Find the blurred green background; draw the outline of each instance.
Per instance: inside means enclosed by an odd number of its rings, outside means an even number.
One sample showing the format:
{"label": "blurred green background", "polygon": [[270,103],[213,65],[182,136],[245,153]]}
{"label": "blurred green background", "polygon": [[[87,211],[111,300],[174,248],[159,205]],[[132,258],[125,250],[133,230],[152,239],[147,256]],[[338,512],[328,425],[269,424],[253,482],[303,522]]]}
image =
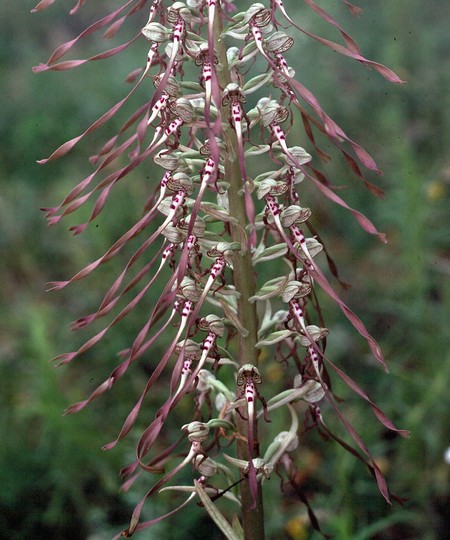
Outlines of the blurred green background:
{"label": "blurred green background", "polygon": [[[325,531],[337,539],[445,539],[450,526],[449,468],[443,454],[450,445],[449,418],[450,349],[448,336],[450,248],[449,205],[450,175],[450,37],[448,31],[450,4],[443,0],[354,0],[364,10],[360,18],[352,17],[340,1],[323,1],[369,57],[393,68],[409,84],[395,87],[380,76],[300,35],[287,57],[301,82],[316,93],[325,110],[357,141],[373,155],[385,175],[370,179],[386,190],[384,200],[373,198],[349,173],[339,156],[325,167],[330,179],[347,188],[340,193],[350,205],[364,211],[389,238],[386,246],[363,233],[349,214],[328,204],[322,197],[313,195],[315,223],[350,289],[341,293],[379,341],[390,366],[389,376],[373,364],[365,345],[343,319],[339,310],[328,302],[325,317],[331,331],[330,354],[402,428],[412,430],[411,440],[402,440],[385,432],[366,406],[336,381],[337,392],[345,401],[342,406],[366,440],[386,474],[392,492],[408,500],[388,508],[361,464],[339,447],[308,432],[299,457],[305,487]],[[106,250],[140,213],[151,169],[146,166],[120,185],[104,213],[83,235],[73,238],[67,230],[73,219],[49,229],[39,208],[54,205],[91,170],[87,157],[122,124],[125,114],[81,144],[68,157],[40,168],[35,162],[78,133],[125,95],[125,75],[143,64],[146,43],[130,48],[122,57],[60,73],[32,74],[31,67],[46,60],[56,47],[121,2],[88,1],[78,17],[66,15],[73,2],[57,2],[46,12],[30,15],[34,1],[6,2],[0,13],[0,77],[3,99],[0,121],[0,310],[0,539],[107,539],[124,527],[134,506],[149,485],[144,481],[129,493],[119,493],[118,470],[131,460],[140,428],[152,415],[150,402],[135,432],[112,452],[102,452],[101,446],[115,438],[149,371],[144,364],[131,372],[112,391],[75,416],[61,416],[66,406],[82,399],[109,374],[116,362],[116,352],[127,347],[152,303],[152,297],[97,347],[68,366],[56,368],[48,361],[58,354],[76,349],[92,333],[70,333],[69,322],[92,310],[127,259],[125,254],[83,282],[59,292],[45,293],[45,282],[69,277]],[[292,497],[280,495],[277,477],[267,483],[268,538],[301,540],[321,537],[308,526],[304,507]],[[146,539],[220,538],[198,507],[139,536]],[[313,31],[339,41],[339,37],[300,2],[284,0],[293,17]],[[97,53],[105,45],[97,37],[79,45],[73,58]],[[161,515],[171,507],[166,496],[152,501],[145,517]],[[300,126],[293,128],[290,138],[308,146]],[[164,348],[163,341],[153,350],[156,357]]]}

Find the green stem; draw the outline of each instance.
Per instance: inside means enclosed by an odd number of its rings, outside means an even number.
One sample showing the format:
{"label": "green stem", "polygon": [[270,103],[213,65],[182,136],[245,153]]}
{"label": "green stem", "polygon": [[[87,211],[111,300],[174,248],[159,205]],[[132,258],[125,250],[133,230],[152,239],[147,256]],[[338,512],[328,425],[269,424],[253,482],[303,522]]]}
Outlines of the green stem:
{"label": "green stem", "polygon": [[[248,299],[256,293],[256,278],[253,267],[251,253],[247,250],[235,253],[233,261],[233,280],[235,288],[240,294],[238,301],[238,317],[244,328],[248,331],[248,335],[244,336],[238,332],[238,358],[241,366],[248,363],[257,366],[258,360],[257,339],[258,321],[255,303],[250,303]],[[238,144],[235,132],[229,125],[225,127],[229,112],[226,108],[222,108],[221,113],[223,121],[224,138],[227,143],[227,150],[224,161],[225,177],[229,184],[228,194],[230,215],[236,218],[243,229],[247,228],[248,222],[243,191],[243,181],[238,156]],[[256,500],[254,502],[248,481],[244,480],[241,484],[242,516],[244,535],[245,540],[264,540],[264,519],[262,490],[259,482]],[[223,31],[222,13],[219,8],[214,21],[215,47],[221,69],[218,73],[219,84],[223,90],[231,81],[224,40],[220,38]],[[238,439],[238,457],[246,461],[250,459],[247,441]],[[238,416],[237,421],[239,433],[246,438],[248,433],[248,423]],[[242,241],[239,231],[236,227],[232,227],[231,232],[232,240],[237,242]],[[257,442],[257,425],[255,420],[254,430],[255,442]],[[257,444],[252,458],[258,457],[259,449]]]}

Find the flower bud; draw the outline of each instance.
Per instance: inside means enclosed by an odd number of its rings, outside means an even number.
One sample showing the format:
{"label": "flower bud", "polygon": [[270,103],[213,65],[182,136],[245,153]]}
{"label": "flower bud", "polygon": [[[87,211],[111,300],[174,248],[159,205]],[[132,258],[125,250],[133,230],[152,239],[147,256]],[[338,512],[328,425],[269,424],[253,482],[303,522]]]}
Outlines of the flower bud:
{"label": "flower bud", "polygon": [[269,193],[273,196],[275,197],[280,196],[287,192],[289,190],[289,186],[287,182],[283,180],[281,181],[277,181],[275,186],[273,186]]}
{"label": "flower bud", "polygon": [[231,47],[227,49],[227,61],[229,66],[241,67],[245,65],[244,61],[240,59],[240,52],[239,48],[235,47]]}
{"label": "flower bud", "polygon": [[180,158],[176,155],[171,153],[167,153],[167,150],[163,150],[156,155],[153,159],[155,163],[167,170],[172,171],[176,170],[180,164]]}
{"label": "flower bud", "polygon": [[214,314],[210,314],[200,320],[198,325],[200,330],[212,332],[219,337],[221,337],[224,335],[225,327],[222,319]]}
{"label": "flower bud", "polygon": [[201,291],[198,289],[196,284],[192,278],[185,276],[181,282],[180,286],[178,290],[181,295],[188,300],[195,302],[199,300],[201,296]]}
{"label": "flower bud", "polygon": [[281,31],[277,31],[272,34],[266,38],[265,43],[265,49],[270,52],[275,53],[284,53],[293,46],[294,42],[293,38]]}
{"label": "flower bud", "polygon": [[273,77],[272,71],[267,73],[263,73],[249,79],[245,82],[242,89],[244,93],[252,93],[254,92],[269,82]]}
{"label": "flower bud", "polygon": [[309,208],[303,208],[297,205],[291,205],[282,211],[280,215],[280,219],[283,227],[289,227],[295,223],[302,223],[308,220],[312,213]]}
{"label": "flower bud", "polygon": [[196,469],[200,472],[200,474],[206,477],[212,477],[217,473],[218,467],[217,463],[210,458],[209,457],[205,457],[201,455],[197,455],[194,460],[194,465]]}
{"label": "flower bud", "polygon": [[[170,96],[174,98],[178,97],[179,93],[179,84],[177,80],[171,75],[170,75],[167,80],[165,85],[164,90]],[[154,82],[155,87],[158,88],[160,82],[164,76],[164,74],[158,75],[160,76],[155,77]]]}
{"label": "flower bud", "polygon": [[216,378],[212,373],[205,369],[201,369],[198,374],[198,379],[197,390],[200,392],[204,392],[210,389],[211,388],[213,383],[216,379]]}
{"label": "flower bud", "polygon": [[192,360],[197,360],[200,355],[200,345],[196,342],[190,339],[186,339],[188,340],[183,340],[177,343],[175,347],[175,353],[179,354],[182,350],[184,353],[184,357],[188,358]]}
{"label": "flower bud", "polygon": [[294,439],[289,431],[282,431],[275,437],[274,441],[279,444],[282,445],[284,441],[285,441],[287,437],[291,438],[291,440],[285,449],[285,452],[289,453],[295,451],[298,447],[299,443],[299,439],[297,435]]}
{"label": "flower bud", "polygon": [[264,127],[268,127],[270,125],[274,122],[279,123],[283,122],[288,118],[289,113],[286,107],[282,106],[275,100],[271,100],[268,98],[263,98],[258,101],[257,108],[260,112],[261,117],[261,121]]}
{"label": "flower bud", "polygon": [[[178,48],[176,53],[175,60],[177,63],[185,61],[188,58],[185,52],[184,48]],[[165,47],[164,52],[167,57],[167,58],[171,58],[173,54],[175,46],[173,42],[168,42]]]}
{"label": "flower bud", "polygon": [[167,188],[174,192],[178,192],[179,190],[183,190],[189,195],[191,195],[193,191],[193,182],[189,176],[185,173],[179,172],[170,177],[167,182]]}
{"label": "flower bud", "polygon": [[151,22],[144,27],[141,32],[147,40],[158,43],[162,43],[168,40],[172,34],[172,30],[167,28],[160,24],[155,22]]}
{"label": "flower bud", "polygon": [[304,148],[297,146],[288,149],[290,153],[295,159],[295,162],[290,156],[284,156],[287,165],[295,168],[299,165],[305,164],[311,161],[312,158],[310,154],[308,154]]}
{"label": "flower bud", "polygon": [[266,178],[260,182],[257,191],[257,198],[260,199],[264,198],[266,195],[270,194],[271,189],[275,187],[277,183],[274,179],[270,178]]}
{"label": "flower bud", "polygon": [[261,30],[267,33],[271,32],[273,28],[272,19],[271,13],[269,9],[263,8],[256,12],[252,17],[251,22],[257,26]]}
{"label": "flower bud", "polygon": [[[158,206],[158,211],[164,215],[167,216],[172,212],[171,208],[172,204],[172,197],[166,197]],[[179,217],[183,212],[183,209],[179,206],[174,214]]]}
{"label": "flower bud", "polygon": [[240,243],[236,242],[219,242],[210,249],[207,252],[208,257],[215,258],[222,256],[228,264],[232,263],[233,251],[240,251],[241,247]]}
{"label": "flower bud", "polygon": [[309,403],[315,403],[321,400],[325,396],[325,392],[321,384],[317,381],[313,380],[308,380],[304,386],[308,388],[302,397],[302,399]]}
{"label": "flower bud", "polygon": [[291,301],[292,299],[296,298],[300,298],[306,296],[310,293],[312,289],[311,284],[297,281],[290,281],[286,286],[281,295],[282,300],[287,303]]}
{"label": "flower bud", "polygon": [[[323,245],[320,243],[314,238],[307,238],[306,241],[306,247],[311,257],[314,257],[323,250]],[[302,258],[306,258],[306,254],[301,249],[299,253]]]}
{"label": "flower bud", "polygon": [[248,8],[243,17],[243,22],[248,23],[258,12],[266,10],[265,6],[261,3],[254,3]]}
{"label": "flower bud", "polygon": [[209,429],[208,425],[202,422],[196,421],[191,422],[191,423],[183,425],[181,429],[188,432],[188,438],[190,442],[197,442],[201,443],[207,439],[209,433]]}
{"label": "flower bud", "polygon": [[194,108],[189,99],[183,98],[178,98],[175,103],[171,107],[171,112],[176,115],[182,118],[184,123],[189,123],[193,121],[194,115]]}
{"label": "flower bud", "polygon": [[271,178],[268,178],[262,181],[261,181],[258,187],[257,194],[258,199],[262,199],[265,196],[269,194],[275,197],[279,196],[287,192],[289,188],[288,182],[284,181],[277,181]]}
{"label": "flower bud", "polygon": [[192,16],[191,11],[187,8],[185,3],[177,1],[173,5],[168,8],[167,19],[170,24],[176,24],[180,16],[188,25],[192,20]]}
{"label": "flower bud", "polygon": [[265,127],[269,126],[275,120],[278,113],[278,109],[280,106],[276,100],[272,100],[268,98],[264,97],[259,100],[257,104],[257,109],[259,110],[261,117],[261,121],[264,126]]}
{"label": "flower bud", "polygon": [[185,236],[178,228],[173,226],[174,225],[168,224],[162,232],[162,235],[171,243],[175,244],[179,244],[184,241]]}
{"label": "flower bud", "polygon": [[[200,216],[196,216],[194,224],[192,228],[192,232],[196,237],[200,237],[204,236],[206,227],[204,220]],[[186,234],[188,232],[191,220],[191,215],[189,214],[186,218],[178,223],[177,227]]]}
{"label": "flower bud", "polygon": [[326,328],[320,328],[314,325],[308,325],[306,328],[308,332],[309,336],[303,334],[299,334],[298,338],[302,346],[307,347],[311,346],[311,342],[310,338],[312,338],[314,342],[321,340],[329,334],[329,330]]}

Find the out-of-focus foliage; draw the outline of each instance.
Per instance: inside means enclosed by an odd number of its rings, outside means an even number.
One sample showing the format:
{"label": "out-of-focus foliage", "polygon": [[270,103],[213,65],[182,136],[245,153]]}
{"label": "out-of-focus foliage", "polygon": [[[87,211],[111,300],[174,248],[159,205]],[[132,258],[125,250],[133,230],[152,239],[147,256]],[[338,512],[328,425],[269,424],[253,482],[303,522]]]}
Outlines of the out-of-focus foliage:
{"label": "out-of-focus foliage", "polygon": [[[355,372],[369,394],[401,427],[413,431],[409,442],[374,431],[375,421],[366,421],[371,412],[336,382],[336,392],[347,402],[343,404],[379,459],[393,492],[408,501],[388,509],[362,465],[330,441],[325,445],[312,433],[304,434],[302,464],[305,493],[319,493],[311,500],[324,530],[338,539],[444,539],[449,517],[449,466],[443,458],[448,439],[450,366],[448,328],[450,301],[449,269],[450,113],[450,70],[448,24],[450,8],[446,0],[412,0],[354,0],[364,11],[359,18],[352,17],[340,1],[324,1],[369,57],[390,66],[409,82],[406,86],[394,87],[375,73],[300,36],[289,58],[300,80],[317,94],[325,109],[355,139],[373,154],[385,176],[373,179],[387,192],[384,201],[371,197],[336,159],[327,164],[328,176],[348,188],[340,192],[351,205],[360,208],[388,235],[389,245],[380,245],[360,231],[350,216],[319,199],[313,205],[321,208],[314,222],[339,267],[342,278],[353,285],[343,296],[380,341],[392,372],[388,377],[372,364],[363,342],[357,339],[333,307],[325,316],[335,338],[328,349],[337,363]],[[112,391],[77,415],[62,417],[64,407],[87,396],[115,365],[115,352],[127,346],[139,323],[139,311],[110,333],[107,340],[69,367],[54,368],[48,360],[79,345],[82,338],[67,331],[70,321],[94,308],[107,281],[117,274],[114,264],[65,292],[44,293],[46,280],[65,279],[108,248],[132,220],[146,194],[142,182],[128,181],[120,186],[107,212],[80,237],[72,238],[66,230],[70,222],[49,230],[37,208],[55,204],[89,169],[88,156],[100,139],[95,135],[64,159],[41,168],[34,163],[67,139],[78,134],[125,93],[124,77],[141,63],[146,47],[126,52],[123,57],[64,73],[31,74],[31,67],[46,59],[57,45],[82,30],[84,22],[110,2],[97,0],[81,10],[80,18],[67,18],[65,1],[38,15],[28,14],[35,2],[11,2],[0,13],[0,69],[3,103],[0,119],[0,228],[0,391],[0,523],[1,537],[20,540],[29,538],[104,539],[123,526],[139,493],[119,494],[118,469],[130,460],[134,437],[110,454],[99,449],[115,437],[142,384],[140,373],[149,368],[142,363]],[[269,533],[275,538],[319,538],[308,526],[305,509],[288,489],[280,497],[276,475],[265,484]],[[195,538],[216,533],[195,509],[141,536],[148,538]],[[302,16],[299,0],[284,1],[297,18]],[[309,11],[304,23],[313,30],[319,22]],[[76,52],[81,57],[97,51],[100,44],[92,39],[92,49]],[[151,177],[151,170],[144,168],[134,174]],[[152,507],[152,516],[164,513],[164,507]],[[269,511],[280,503],[284,516]],[[141,309],[150,309],[151,294]],[[273,385],[280,376],[275,365]],[[151,402],[144,414],[151,415]],[[301,137],[294,128],[291,137]]]}

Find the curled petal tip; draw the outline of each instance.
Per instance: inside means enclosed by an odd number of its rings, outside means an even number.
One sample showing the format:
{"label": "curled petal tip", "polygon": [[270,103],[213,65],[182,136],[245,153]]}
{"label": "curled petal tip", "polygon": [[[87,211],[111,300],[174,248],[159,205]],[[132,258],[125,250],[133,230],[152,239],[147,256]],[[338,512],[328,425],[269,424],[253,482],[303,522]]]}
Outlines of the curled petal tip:
{"label": "curled petal tip", "polygon": [[55,0],[41,0],[31,11],[31,13],[35,13],[43,10],[47,8],[54,3]]}
{"label": "curled petal tip", "polygon": [[70,282],[66,281],[56,281],[54,282],[49,282],[46,284],[48,288],[45,290],[48,292],[54,290],[58,290],[63,288]]}
{"label": "curled petal tip", "polygon": [[45,71],[47,71],[49,68],[50,67],[46,64],[41,63],[36,66],[32,67],[33,74],[34,73],[39,73]]}
{"label": "curled petal tip", "polygon": [[61,219],[61,216],[54,216],[52,217],[47,217],[48,226],[53,226],[58,223]]}
{"label": "curled petal tip", "polygon": [[81,225],[73,226],[69,228],[69,230],[74,236],[77,235],[81,234],[86,228],[87,226],[87,224],[83,224]]}

